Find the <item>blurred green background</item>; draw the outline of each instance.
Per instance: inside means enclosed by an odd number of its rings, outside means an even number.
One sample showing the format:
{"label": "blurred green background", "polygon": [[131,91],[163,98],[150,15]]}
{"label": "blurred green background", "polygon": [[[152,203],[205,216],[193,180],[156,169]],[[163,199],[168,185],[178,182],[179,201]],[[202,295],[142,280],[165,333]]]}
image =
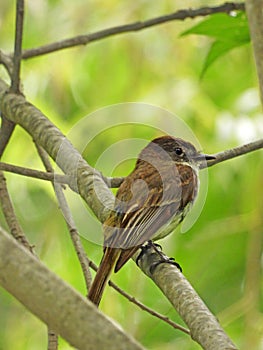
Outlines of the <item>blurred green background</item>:
{"label": "blurred green background", "polygon": [[[125,102],[141,102],[158,106],[175,114],[190,126],[206,153],[215,153],[262,137],[263,126],[253,54],[249,44],[232,51],[215,62],[200,80],[200,74],[212,40],[207,37],[192,35],[179,38],[181,33],[203,19],[171,22],[142,31],[113,37],[85,46],[67,50],[24,61],[22,67],[22,79],[25,96],[39,108],[66,134],[84,117],[102,107]],[[165,252],[180,262],[185,275],[214,314],[239,349],[263,350],[263,338],[262,261],[262,177],[263,155],[261,150],[220,164],[209,169],[209,184],[205,205],[197,221],[185,234],[177,233],[160,242]],[[109,27],[150,18],[190,7],[195,8],[207,5],[206,1],[137,1],[97,0],[90,1],[28,0],[26,6],[24,48],[34,47],[80,34],[92,32]],[[8,186],[21,224],[41,260],[52,270],[85,295],[86,291],[80,267],[64,222],[50,184],[6,173]],[[189,337],[145,313],[108,288],[101,305],[103,311],[118,322],[147,348],[157,350],[179,349],[184,350],[201,349]],[[0,350],[46,349],[46,327],[17,301],[1,288],[0,293]],[[152,282],[145,277],[131,260],[113,279],[124,289],[149,306],[180,323],[180,318]],[[91,165],[96,166],[99,156],[111,145],[124,139],[133,138],[151,139],[159,133],[149,128],[132,126],[114,127],[99,135],[86,147],[85,156]],[[2,161],[43,170],[30,138],[23,130],[17,127]],[[0,15],[0,48],[9,52],[13,48],[15,1],[2,0]],[[134,161],[125,162],[112,171],[110,158],[100,169],[106,175],[127,175],[132,168]],[[88,257],[99,263],[102,247],[82,238]],[[81,233],[93,230],[94,219],[87,214],[79,224]],[[94,125],[102,130],[105,122],[95,114]],[[60,350],[72,349],[67,343],[60,339]],[[0,76],[8,79],[1,66]],[[150,125],[155,123],[154,117],[148,120]],[[4,219],[0,215],[1,225],[5,226]],[[209,1],[211,7],[219,2]]]}

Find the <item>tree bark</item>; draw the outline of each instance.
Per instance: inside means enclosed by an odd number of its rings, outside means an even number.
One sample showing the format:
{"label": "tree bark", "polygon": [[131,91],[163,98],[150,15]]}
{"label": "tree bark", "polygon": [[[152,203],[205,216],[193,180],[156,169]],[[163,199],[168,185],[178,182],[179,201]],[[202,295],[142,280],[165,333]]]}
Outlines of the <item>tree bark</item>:
{"label": "tree bark", "polygon": [[105,316],[91,303],[70,286],[49,270],[37,259],[23,247],[19,244],[2,229],[0,227],[0,285],[4,288],[20,301],[23,305],[44,322],[53,330],[64,338],[73,346],[80,350],[114,349],[133,350],[141,350],[144,348],[125,333]]}

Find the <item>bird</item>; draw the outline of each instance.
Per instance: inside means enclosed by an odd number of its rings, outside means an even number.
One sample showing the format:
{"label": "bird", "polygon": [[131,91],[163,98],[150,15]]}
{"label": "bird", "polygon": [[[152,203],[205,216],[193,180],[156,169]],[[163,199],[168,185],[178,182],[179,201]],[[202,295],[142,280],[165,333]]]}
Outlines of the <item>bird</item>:
{"label": "bird", "polygon": [[153,241],[163,238],[172,232],[183,220],[197,197],[199,185],[198,171],[201,164],[216,157],[198,152],[193,144],[180,138],[168,135],[164,135],[154,139],[140,152],[133,171],[123,180],[117,192],[114,207],[103,224],[104,240],[104,251],[100,264],[88,294],[88,298],[98,307],[106,285],[113,270],[117,272],[135,253],[141,247],[149,241]]}

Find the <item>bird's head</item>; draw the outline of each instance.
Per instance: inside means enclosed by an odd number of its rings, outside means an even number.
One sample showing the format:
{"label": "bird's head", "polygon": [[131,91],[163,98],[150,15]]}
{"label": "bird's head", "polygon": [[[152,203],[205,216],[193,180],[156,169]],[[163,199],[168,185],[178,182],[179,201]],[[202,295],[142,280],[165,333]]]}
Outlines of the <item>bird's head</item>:
{"label": "bird's head", "polygon": [[151,160],[163,162],[170,162],[183,163],[200,168],[200,165],[208,160],[216,158],[214,156],[210,155],[203,154],[197,151],[195,147],[191,143],[184,140],[180,138],[176,138],[171,136],[166,135],[157,138],[151,141],[141,152],[138,158],[149,162]]}

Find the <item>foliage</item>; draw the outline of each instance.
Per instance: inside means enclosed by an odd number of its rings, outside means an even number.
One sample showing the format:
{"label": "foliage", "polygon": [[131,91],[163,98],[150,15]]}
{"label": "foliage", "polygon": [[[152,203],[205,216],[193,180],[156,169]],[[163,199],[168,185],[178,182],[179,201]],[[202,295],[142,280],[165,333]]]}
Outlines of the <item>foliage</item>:
{"label": "foliage", "polygon": [[[194,132],[206,152],[214,153],[262,136],[262,119],[257,91],[256,75],[250,46],[242,44],[248,40],[245,18],[241,16],[233,17],[217,15],[200,21],[193,27],[193,21],[173,22],[136,33],[106,39],[86,47],[81,47],[25,61],[22,74],[25,95],[37,106],[65,133],[69,132],[79,120],[101,107],[124,102],[138,101],[157,105],[174,113],[184,120]],[[260,264],[260,257],[255,261],[255,247],[260,243],[259,232],[262,226],[262,152],[255,153],[226,162],[209,169],[209,189],[203,211],[195,225],[185,234],[177,233],[160,242],[168,255],[174,256],[181,265],[186,276],[216,316],[233,341],[241,348],[259,349],[262,336],[255,328],[255,319],[262,323],[262,281],[254,274],[255,264]],[[75,35],[172,12],[177,9],[173,1],[153,2],[81,1],[39,1],[27,1],[27,9],[24,47],[28,48]],[[20,221],[31,243],[35,245],[37,253],[47,266],[85,295],[86,291],[81,271],[64,222],[49,184],[34,180],[6,174],[8,186]],[[176,348],[193,350],[199,348],[189,337],[141,311],[108,288],[102,303],[102,310],[118,322],[148,348],[167,350]],[[46,349],[46,327],[1,289],[0,348],[7,350]],[[155,286],[140,273],[134,263],[130,262],[113,278],[123,288],[149,305],[180,323],[179,318]],[[91,165],[95,165],[101,153],[113,143],[126,137],[137,137],[152,138],[153,132],[150,128],[127,128],[119,129],[113,128],[97,136],[90,144],[85,155]],[[18,127],[2,160],[7,162],[29,167],[42,168],[27,134]],[[4,0],[0,15],[0,46],[11,50],[13,41],[14,13],[13,5],[10,1]],[[113,172],[110,162],[105,162],[100,169],[106,175],[126,175],[133,166],[124,164]],[[101,255],[101,247],[83,238],[83,243],[90,258],[98,262]],[[79,228],[81,232],[89,231],[93,222],[87,214]],[[193,33],[206,35],[217,39],[210,49],[210,40],[205,37],[185,36]],[[203,2],[196,0],[182,6],[200,7]],[[60,349],[71,349],[61,338]],[[199,81],[200,71],[208,69],[203,80]],[[235,20],[239,28],[237,33],[230,27]],[[94,119],[94,124],[103,129],[100,119]],[[240,45],[240,50],[229,50]]]}
{"label": "foliage", "polygon": [[207,19],[206,19],[189,29],[185,31],[181,34],[183,36],[192,34],[205,35],[214,38],[215,40],[212,44],[205,60],[201,76],[203,76],[205,72],[213,62],[221,56],[227,53],[233,49],[241,46],[250,42],[250,38],[248,25],[246,15],[241,12],[240,13],[231,15],[221,13],[212,15]]}

